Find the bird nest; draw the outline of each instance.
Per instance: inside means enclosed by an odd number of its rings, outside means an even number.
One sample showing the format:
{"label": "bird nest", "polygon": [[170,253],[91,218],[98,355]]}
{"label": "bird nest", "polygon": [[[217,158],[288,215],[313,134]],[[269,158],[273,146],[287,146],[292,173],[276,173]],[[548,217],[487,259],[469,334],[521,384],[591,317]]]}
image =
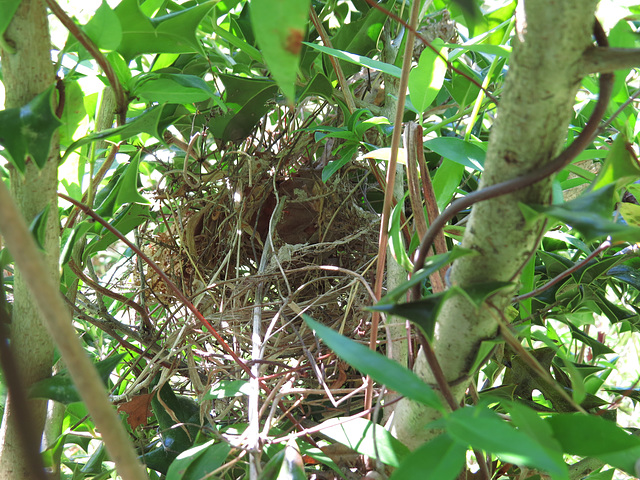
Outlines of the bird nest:
{"label": "bird nest", "polygon": [[[183,291],[211,324],[232,347],[239,357],[248,363],[259,363],[261,378],[273,378],[274,384],[285,375],[294,391],[318,392],[319,387],[333,393],[334,407],[362,387],[362,378],[330,354],[318,361],[318,344],[300,317],[304,313],[352,338],[364,341],[368,333],[369,313],[362,308],[373,303],[371,267],[377,253],[379,215],[365,209],[363,188],[366,178],[355,173],[336,174],[327,182],[322,182],[320,169],[284,165],[281,157],[251,157],[238,153],[238,163],[207,174],[210,181],[194,191],[179,191],[180,195],[160,194],[163,229],[148,238],[147,253]],[[244,374],[196,319],[188,316],[184,321],[167,323],[164,344],[185,358],[183,365],[191,364],[189,376],[198,394],[225,378],[241,378]],[[168,308],[181,308],[161,278],[149,269],[144,281],[159,303]],[[256,344],[260,347],[260,358],[255,358]],[[319,404],[326,402],[318,397]]]}

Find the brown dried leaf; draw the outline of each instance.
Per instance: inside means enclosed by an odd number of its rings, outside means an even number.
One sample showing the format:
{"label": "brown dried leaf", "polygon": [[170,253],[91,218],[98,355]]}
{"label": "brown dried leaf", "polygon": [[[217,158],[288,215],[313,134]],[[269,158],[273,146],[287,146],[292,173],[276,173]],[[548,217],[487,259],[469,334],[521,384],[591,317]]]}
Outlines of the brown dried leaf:
{"label": "brown dried leaf", "polygon": [[132,397],[130,401],[120,404],[117,408],[118,412],[128,413],[127,422],[134,431],[139,425],[146,425],[148,417],[152,416],[152,412],[150,410],[150,405],[153,394],[143,394]]}

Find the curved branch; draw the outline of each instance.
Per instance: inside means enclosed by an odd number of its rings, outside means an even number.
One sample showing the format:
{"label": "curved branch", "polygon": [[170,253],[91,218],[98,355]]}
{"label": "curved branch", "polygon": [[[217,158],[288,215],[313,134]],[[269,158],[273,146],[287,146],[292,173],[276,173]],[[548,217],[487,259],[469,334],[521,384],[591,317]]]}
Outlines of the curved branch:
{"label": "curved branch", "polygon": [[[600,77],[599,84],[600,90],[597,102],[587,124],[574,142],[552,161],[536,170],[521,176],[477,190],[453,202],[444,211],[432,224],[421,242],[415,262],[413,272],[414,274],[423,267],[426,257],[436,235],[456,214],[476,203],[503,195],[515,192],[538,182],[559,171],[566,166],[582,151],[587,147],[592,140],[605,113],[613,90],[614,77],[613,73],[602,73]],[[596,21],[595,34],[598,44],[602,46],[608,46],[608,42],[600,24]],[[413,288],[413,299],[418,300],[420,293],[420,284]]]}
{"label": "curved branch", "polygon": [[128,102],[123,88],[119,81],[117,76],[111,65],[99,49],[93,42],[76,24],[54,0],[45,0],[47,5],[53,13],[67,29],[92,56],[103,70],[114,92],[117,105],[117,110],[118,124],[123,125],[126,121],[126,113]]}

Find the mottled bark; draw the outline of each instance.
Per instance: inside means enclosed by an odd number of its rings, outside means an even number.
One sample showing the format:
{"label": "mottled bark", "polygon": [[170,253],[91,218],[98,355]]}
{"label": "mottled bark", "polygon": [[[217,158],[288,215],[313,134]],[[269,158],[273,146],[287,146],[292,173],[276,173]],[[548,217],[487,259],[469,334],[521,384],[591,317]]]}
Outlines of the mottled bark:
{"label": "mottled bark", "polygon": [[[42,0],[23,0],[5,34],[5,42],[16,50],[12,52],[2,51],[2,71],[6,95],[5,108],[21,107],[52,85],[56,81],[50,56],[50,42],[46,8]],[[17,361],[17,368],[26,387],[50,375],[54,349],[51,338],[41,322],[39,312],[18,269],[14,281],[14,296],[11,329],[11,345]],[[29,160],[25,174],[13,170],[11,176],[12,195],[28,223],[49,205],[48,222],[44,244],[47,269],[43,274],[58,279],[59,227],[57,207],[57,173],[58,145],[54,140],[47,165],[41,171]],[[19,418],[15,418],[10,395],[6,403],[0,438],[0,479],[30,478],[29,464],[23,453],[17,436],[23,426]],[[46,416],[46,400],[31,400],[30,405],[32,426],[42,433]]]}
{"label": "mottled bark", "polygon": [[[592,44],[592,33],[596,0],[569,0],[551,3],[541,0],[519,1],[516,30],[506,83],[491,136],[481,186],[488,186],[523,175],[554,159],[564,146],[576,93],[584,71],[583,56]],[[509,281],[517,283],[520,270],[536,247],[542,227],[540,223],[526,224],[517,202],[541,204],[550,201],[550,179],[512,194],[482,202],[474,205],[461,246],[478,251],[480,255],[459,259],[453,267],[450,278],[452,283],[460,286]],[[487,306],[477,309],[460,296],[448,300],[440,314],[434,342],[434,349],[447,379],[454,383],[452,390],[457,400],[461,400],[469,381],[464,381],[482,340],[495,337],[497,333],[497,312]],[[395,409],[392,425],[392,432],[412,449],[433,437],[435,432],[424,429],[426,424],[438,418],[438,412],[404,399]],[[436,384],[421,352],[415,367],[416,373],[431,384]],[[504,291],[491,299],[492,304],[502,311],[509,305],[513,291]]]}

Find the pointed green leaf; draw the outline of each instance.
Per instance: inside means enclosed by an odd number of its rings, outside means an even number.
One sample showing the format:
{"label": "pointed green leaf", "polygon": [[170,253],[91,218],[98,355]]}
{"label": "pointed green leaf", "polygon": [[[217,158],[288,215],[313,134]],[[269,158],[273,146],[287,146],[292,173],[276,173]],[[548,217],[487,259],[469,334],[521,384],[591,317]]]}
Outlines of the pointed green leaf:
{"label": "pointed green leaf", "polygon": [[274,100],[277,93],[277,86],[271,81],[248,79],[235,76],[221,75],[221,80],[225,86],[225,100],[228,107],[232,104],[238,104],[222,116],[214,117],[209,124],[215,137],[227,141],[237,141],[246,138],[260,120],[271,108],[270,102]]}
{"label": "pointed green leaf", "polygon": [[7,151],[10,156],[9,160],[19,171],[24,172],[28,155],[39,168],[43,168],[47,161],[51,148],[52,139],[55,132],[61,124],[60,120],[56,117],[52,108],[52,97],[55,87],[52,86],[32,99],[29,103],[20,108],[13,108],[0,111],[0,143]]}
{"label": "pointed green leaf", "polygon": [[370,421],[362,418],[347,419],[343,418],[336,418],[325,421],[321,425],[323,434],[335,441],[347,446],[359,453],[374,458],[379,458],[382,463],[397,468],[409,454],[409,449],[387,431],[384,427],[374,424]]}
{"label": "pointed green leaf", "polygon": [[461,164],[447,158],[444,158],[441,163],[432,179],[434,193],[436,197],[439,210],[443,211],[451,201],[459,186],[466,168]]}
{"label": "pointed green leaf", "polygon": [[122,29],[119,18],[104,0],[91,19],[83,28],[85,32],[100,49],[109,50],[115,50],[120,44],[122,37]]}
{"label": "pointed green leaf", "polygon": [[[67,371],[63,371],[53,376],[37,382],[30,388],[30,397],[37,398],[45,398],[57,401],[64,404],[82,401],[76,387]],[[111,372],[127,354],[117,354],[99,362],[95,366],[101,378],[106,386]]]}
{"label": "pointed green leaf", "polygon": [[124,125],[85,136],[76,141],[67,148],[62,158],[61,163],[65,161],[75,150],[82,146],[98,140],[110,139],[115,142],[129,138],[143,132],[160,139],[163,138],[159,129],[159,122],[163,112],[163,106],[154,106],[138,116],[130,120]]}
{"label": "pointed green leaf", "polygon": [[220,467],[225,461],[230,451],[230,445],[213,438],[212,440],[181,452],[171,464],[167,472],[166,480],[197,480],[205,477],[212,471]]}
{"label": "pointed green leaf", "polygon": [[610,465],[625,471],[634,477],[637,473],[635,469],[636,463],[640,456],[640,438],[631,435],[614,423],[598,416],[577,414],[559,414],[545,419],[553,431],[554,436],[560,443],[564,452],[569,454],[590,457],[595,457]]}
{"label": "pointed green leaf", "polygon": [[[110,224],[123,235],[125,235],[144,222],[149,219],[149,205],[143,205],[135,203],[129,205],[122,210]],[[84,254],[85,258],[90,255],[97,252],[103,251],[110,245],[116,241],[118,237],[107,229],[99,225],[98,227],[98,236],[91,241],[85,249]]]}
{"label": "pointed green leaf", "polygon": [[[335,35],[331,38],[331,42],[334,48],[344,51],[362,55],[366,55],[375,50],[384,24],[387,18],[384,12],[376,8],[370,8],[361,18],[357,19],[352,18],[350,22],[346,22],[340,27]],[[358,72],[359,68],[352,63],[340,62],[340,65],[346,78]],[[387,9],[392,7],[394,1],[387,1],[384,5]],[[336,78],[331,67],[332,78]]]}
{"label": "pointed green leaf", "polygon": [[302,315],[305,321],[325,343],[330,348],[341,358],[355,368],[370,376],[380,383],[415,401],[422,403],[440,411],[445,412],[443,405],[435,391],[412,372],[404,367],[367,347],[343,336],[329,328],[315,321],[307,315]]}
{"label": "pointed green leaf", "polygon": [[451,294],[451,290],[431,295],[418,301],[405,303],[391,304],[379,304],[368,308],[371,310],[381,311],[391,315],[399,316],[408,319],[420,327],[426,337],[432,341],[438,313],[443,303]]}
{"label": "pointed green leaf", "polygon": [[607,185],[613,184],[628,183],[640,177],[640,167],[626,146],[630,144],[625,136],[621,131],[616,137],[611,147],[604,163],[593,185],[592,189],[597,190]]}
{"label": "pointed green leaf", "polygon": [[424,267],[416,273],[412,275],[411,279],[389,292],[378,302],[377,306],[382,305],[390,304],[398,302],[404,298],[407,291],[417,284],[424,282],[428,277],[450,263],[461,257],[469,255],[478,255],[477,250],[466,249],[455,245],[449,252],[429,257],[425,260]]}
{"label": "pointed green leaf", "polygon": [[49,228],[48,225],[48,221],[50,209],[50,204],[47,204],[44,209],[37,214],[32,221],[29,227],[29,229],[33,235],[39,248],[44,252],[46,249],[44,248],[46,235]]}
{"label": "pointed green leaf", "polygon": [[[531,206],[526,206],[526,209],[541,213],[553,219],[566,223],[581,232],[588,241],[612,236],[613,241],[626,241],[635,242],[640,236],[640,227],[633,227],[615,223],[610,220],[613,210],[613,196],[615,188],[615,184],[609,184],[597,190],[560,205],[541,206],[537,205]],[[525,208],[522,213],[525,214]]]}
{"label": "pointed green leaf", "polygon": [[285,451],[286,450],[282,449],[272,456],[263,468],[258,477],[258,480],[274,480],[281,468],[284,461],[285,455]]}
{"label": "pointed green leaf", "polygon": [[424,142],[425,147],[449,160],[478,171],[483,171],[486,152],[476,144],[454,137],[437,137]]}
{"label": "pointed green leaf", "polygon": [[386,73],[394,77],[400,78],[401,74],[400,68],[394,65],[374,60],[364,56],[351,53],[327,47],[306,42],[304,44],[316,50],[357,65]]}
{"label": "pointed green leaf", "polygon": [[287,444],[284,451],[284,457],[276,480],[308,480],[304,470],[304,463],[295,439],[291,439]]}
{"label": "pointed green leaf", "polygon": [[138,151],[131,161],[125,168],[123,172],[119,175],[115,184],[107,197],[96,210],[97,214],[103,217],[110,218],[122,205],[131,203],[146,204],[150,202],[138,192],[138,182],[139,174],[138,169],[142,149]]}
{"label": "pointed green leaf", "polygon": [[422,445],[410,454],[393,473],[389,480],[400,480],[424,478],[426,471],[430,478],[441,480],[455,480],[458,476],[465,464],[467,446],[451,438],[448,434],[444,433],[432,440]]}
{"label": "pointed green leaf", "polygon": [[151,102],[164,103],[175,103],[179,104],[188,103],[196,103],[215,98],[215,95],[209,86],[202,78],[192,75],[164,73],[160,74],[152,73],[143,75],[137,80],[136,85],[132,90],[131,95],[140,97]]}
{"label": "pointed green leaf", "polygon": [[568,471],[562,457],[562,452],[553,450],[542,444],[534,437],[525,429],[516,429],[503,420],[494,412],[484,407],[475,407],[458,409],[449,416],[446,423],[447,432],[457,441],[496,455],[506,462],[538,468],[551,474],[555,480],[569,480]]}
{"label": "pointed green leaf", "polygon": [[293,102],[295,95],[295,85],[302,46],[302,42],[305,38],[309,12],[310,0],[253,0],[250,5],[251,23],[257,42],[274,79],[289,101]]}
{"label": "pointed green leaf", "polygon": [[515,284],[511,282],[487,282],[487,283],[468,285],[461,287],[455,286],[450,289],[450,291],[456,291],[461,294],[475,306],[479,308],[488,298],[502,290],[513,288]]}
{"label": "pointed green leaf", "polygon": [[[409,75],[408,84],[411,101],[416,109],[420,112],[424,112],[431,104],[442,87],[447,69],[447,65],[442,57],[429,48],[425,48],[420,57],[417,66],[412,69]],[[440,53],[446,56],[446,48],[442,47],[443,43],[441,39],[436,39],[431,43]]]}
{"label": "pointed green leaf", "polygon": [[215,0],[210,0],[193,7],[182,10],[178,12],[151,19],[142,13],[137,0],[123,0],[114,10],[119,19],[122,27],[122,39],[117,51],[128,61],[140,54],[147,53],[182,53],[197,52],[202,53],[202,48],[196,36],[196,30],[203,17],[209,12],[216,2]]}
{"label": "pointed green leaf", "polygon": [[11,21],[21,2],[21,0],[0,0],[0,36],[4,35],[5,32]]}

